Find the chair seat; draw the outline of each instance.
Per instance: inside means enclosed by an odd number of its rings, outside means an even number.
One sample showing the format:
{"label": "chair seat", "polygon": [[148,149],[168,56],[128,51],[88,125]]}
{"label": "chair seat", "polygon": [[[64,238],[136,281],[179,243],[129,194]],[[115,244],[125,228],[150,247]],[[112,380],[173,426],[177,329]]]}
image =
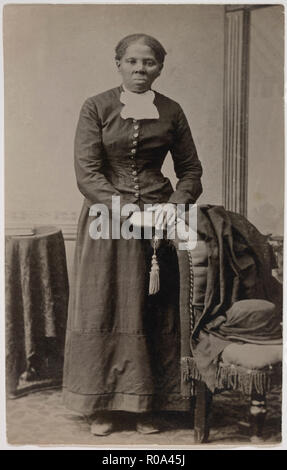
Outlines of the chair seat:
{"label": "chair seat", "polygon": [[227,346],[224,350],[222,354],[222,359],[225,364],[236,365],[249,369],[262,369],[270,365],[272,365],[282,361],[282,344],[270,345],[261,345],[247,343],[243,344],[234,343]]}

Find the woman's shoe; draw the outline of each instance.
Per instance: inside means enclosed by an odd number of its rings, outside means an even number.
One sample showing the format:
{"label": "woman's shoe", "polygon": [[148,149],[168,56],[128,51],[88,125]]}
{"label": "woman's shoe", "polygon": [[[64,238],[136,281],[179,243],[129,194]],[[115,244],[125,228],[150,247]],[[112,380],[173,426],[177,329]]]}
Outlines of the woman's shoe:
{"label": "woman's shoe", "polygon": [[102,436],[106,436],[112,433],[114,427],[111,418],[105,415],[98,415],[93,418],[91,425],[90,430],[93,435]]}
{"label": "woman's shoe", "polygon": [[138,433],[145,434],[150,434],[159,433],[160,431],[157,425],[155,424],[153,416],[149,414],[149,415],[140,416],[138,419],[136,428]]}

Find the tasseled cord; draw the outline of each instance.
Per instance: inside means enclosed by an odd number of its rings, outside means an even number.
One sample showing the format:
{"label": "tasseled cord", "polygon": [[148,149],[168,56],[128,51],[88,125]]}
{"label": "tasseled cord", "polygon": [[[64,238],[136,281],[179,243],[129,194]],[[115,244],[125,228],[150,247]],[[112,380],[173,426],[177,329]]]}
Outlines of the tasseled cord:
{"label": "tasseled cord", "polygon": [[154,251],[152,256],[151,267],[150,275],[149,290],[149,295],[153,295],[159,292],[160,288],[160,287],[159,266],[157,258],[156,251],[158,243],[158,240],[154,235],[153,240],[153,247]]}

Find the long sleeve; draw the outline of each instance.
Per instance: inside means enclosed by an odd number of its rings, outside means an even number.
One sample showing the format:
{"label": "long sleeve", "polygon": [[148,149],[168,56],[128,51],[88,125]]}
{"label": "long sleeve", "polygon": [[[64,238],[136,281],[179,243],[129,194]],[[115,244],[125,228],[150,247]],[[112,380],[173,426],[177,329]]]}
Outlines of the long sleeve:
{"label": "long sleeve", "polygon": [[91,99],[87,99],[83,105],[81,110],[75,137],[75,170],[78,187],[82,194],[88,199],[91,204],[99,203],[104,204],[111,210],[112,206],[112,196],[120,196],[120,192],[115,189],[105,176],[103,172],[104,160],[104,151],[102,143],[102,134],[100,121],[95,104],[93,103]]}
{"label": "long sleeve", "polygon": [[202,172],[202,167],[198,157],[196,149],[188,123],[183,111],[179,105],[175,138],[174,143],[170,149],[171,154],[173,159],[175,172],[178,179],[176,189],[171,196],[169,200],[170,203],[179,203],[183,204],[194,203],[198,198],[202,192],[201,178]]}

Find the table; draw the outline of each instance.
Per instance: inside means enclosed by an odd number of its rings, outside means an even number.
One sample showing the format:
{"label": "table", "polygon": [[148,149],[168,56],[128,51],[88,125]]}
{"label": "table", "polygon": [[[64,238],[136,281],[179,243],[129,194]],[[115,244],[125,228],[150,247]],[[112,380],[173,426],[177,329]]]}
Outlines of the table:
{"label": "table", "polygon": [[6,379],[8,398],[16,398],[31,391],[53,386],[60,385],[62,380],[63,358],[69,291],[65,247],[62,232],[58,228],[51,226],[34,227],[32,235],[5,234],[5,284],[6,324]]}

